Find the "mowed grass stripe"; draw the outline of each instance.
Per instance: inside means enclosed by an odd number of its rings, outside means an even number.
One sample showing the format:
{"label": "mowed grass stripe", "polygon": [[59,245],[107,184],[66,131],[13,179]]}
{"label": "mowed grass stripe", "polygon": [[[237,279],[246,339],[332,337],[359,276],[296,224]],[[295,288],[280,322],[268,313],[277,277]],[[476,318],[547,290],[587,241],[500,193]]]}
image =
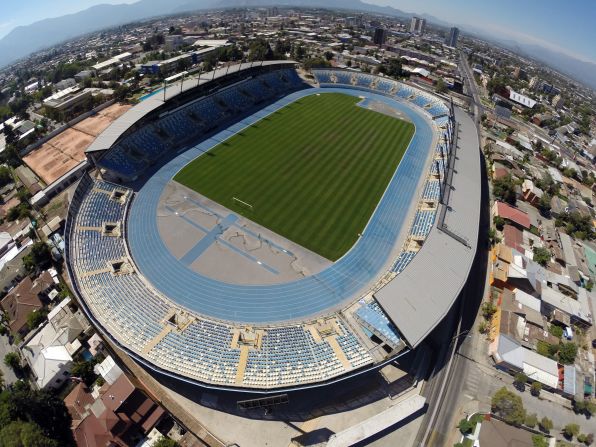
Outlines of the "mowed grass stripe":
{"label": "mowed grass stripe", "polygon": [[[331,260],[337,260],[353,245],[364,228],[395,171],[414,133],[414,126],[410,123],[356,106],[359,98],[335,93],[324,93],[303,98],[272,114],[218,145],[207,153],[189,163],[175,176],[175,180],[236,212],[309,249]],[[233,196],[253,205],[252,211],[234,201]]]}

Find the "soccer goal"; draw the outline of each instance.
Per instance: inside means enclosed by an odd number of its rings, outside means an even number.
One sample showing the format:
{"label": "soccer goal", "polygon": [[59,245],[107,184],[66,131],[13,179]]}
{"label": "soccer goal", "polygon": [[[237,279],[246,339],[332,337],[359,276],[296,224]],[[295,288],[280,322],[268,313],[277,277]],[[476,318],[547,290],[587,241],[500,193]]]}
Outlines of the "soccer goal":
{"label": "soccer goal", "polygon": [[232,197],[233,202],[238,204],[244,208],[249,209],[247,210],[253,211],[253,205],[242,200],[236,197]]}

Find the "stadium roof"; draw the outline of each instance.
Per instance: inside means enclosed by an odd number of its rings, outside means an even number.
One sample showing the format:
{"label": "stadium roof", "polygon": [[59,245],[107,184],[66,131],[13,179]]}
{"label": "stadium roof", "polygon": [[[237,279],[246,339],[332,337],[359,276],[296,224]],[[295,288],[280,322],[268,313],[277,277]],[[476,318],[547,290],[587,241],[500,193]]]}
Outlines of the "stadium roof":
{"label": "stadium roof", "polygon": [[[85,151],[87,153],[109,149],[131,126],[164,104],[163,94],[161,93],[150,96],[133,107],[113,122],[109,127],[105,129]],[[201,74],[200,79],[195,78],[185,79],[181,90],[178,83],[170,85],[166,90],[166,101],[196,87],[207,83],[214,79],[218,79],[242,70],[248,69],[254,66],[269,66],[283,64],[293,65],[296,62],[289,60],[278,60],[276,61],[265,61],[257,63],[243,63],[216,69],[215,73],[211,72],[206,72]]]}
{"label": "stadium roof", "polygon": [[468,243],[469,247],[434,226],[424,245],[405,270],[374,295],[377,300],[389,317],[395,324],[410,346],[415,347],[422,341],[447,314],[458,296],[466,281],[476,253],[480,204],[480,156],[478,148],[478,135],[473,120],[463,111],[456,109],[456,119],[459,123],[459,147],[452,190],[445,222],[450,231],[465,239]]}

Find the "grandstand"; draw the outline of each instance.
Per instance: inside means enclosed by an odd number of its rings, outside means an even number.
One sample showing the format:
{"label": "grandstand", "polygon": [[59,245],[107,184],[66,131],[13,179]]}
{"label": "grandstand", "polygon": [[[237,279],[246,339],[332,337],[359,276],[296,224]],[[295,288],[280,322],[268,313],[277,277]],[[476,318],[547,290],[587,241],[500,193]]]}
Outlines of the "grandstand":
{"label": "grandstand", "polygon": [[[313,70],[320,87],[305,84],[291,62],[272,62],[213,74],[211,81],[196,84],[158,103],[150,97],[124,115],[91,145],[88,155],[99,171],[84,176],[77,187],[70,207],[65,231],[67,268],[75,291],[95,325],[139,362],[155,372],[207,387],[265,393],[323,385],[381,366],[421,343],[418,333],[396,322],[395,309],[387,305],[383,286],[404,277],[439,229],[443,183],[447,181],[454,137],[454,119],[449,107],[437,98],[397,81],[346,70]],[[164,244],[157,222],[160,202],[175,174],[192,160],[205,154],[234,134],[299,99],[328,91],[372,99],[398,111],[414,123],[417,130],[396,172],[362,234],[352,248],[338,260],[299,279],[283,283],[248,285],[216,280],[182,265]],[[194,222],[195,230],[207,235],[195,250],[209,250],[207,243],[234,252],[224,236],[230,226],[249,235],[250,226],[213,208],[190,206],[216,222],[211,229]],[[300,249],[267,242],[277,251],[293,257]],[[419,321],[426,334],[438,321]],[[253,257],[236,249],[235,256]],[[181,203],[192,203],[185,196]]]}

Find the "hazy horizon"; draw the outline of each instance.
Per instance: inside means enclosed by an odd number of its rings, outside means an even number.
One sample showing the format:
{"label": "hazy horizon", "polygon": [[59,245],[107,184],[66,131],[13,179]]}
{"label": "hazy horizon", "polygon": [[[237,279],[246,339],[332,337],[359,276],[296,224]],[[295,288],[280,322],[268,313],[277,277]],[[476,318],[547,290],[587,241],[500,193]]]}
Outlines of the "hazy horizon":
{"label": "hazy horizon", "polygon": [[[563,6],[555,0],[527,0],[522,2],[515,0],[504,0],[492,3],[477,3],[471,4],[465,0],[453,0],[447,3],[442,0],[427,0],[422,4],[417,0],[362,0],[367,3],[391,6],[409,13],[434,15],[437,19],[457,25],[472,32],[479,31],[489,35],[528,44],[535,44],[581,60],[596,63],[596,48],[593,44],[596,40],[596,30],[593,25],[596,14],[596,3],[574,0]],[[37,21],[78,12],[98,4],[111,4],[134,3],[139,0],[79,0],[75,3],[69,0],[56,0],[50,3],[44,0],[33,0],[26,2],[19,2],[8,0],[0,4],[0,39],[19,26],[28,25]]]}

